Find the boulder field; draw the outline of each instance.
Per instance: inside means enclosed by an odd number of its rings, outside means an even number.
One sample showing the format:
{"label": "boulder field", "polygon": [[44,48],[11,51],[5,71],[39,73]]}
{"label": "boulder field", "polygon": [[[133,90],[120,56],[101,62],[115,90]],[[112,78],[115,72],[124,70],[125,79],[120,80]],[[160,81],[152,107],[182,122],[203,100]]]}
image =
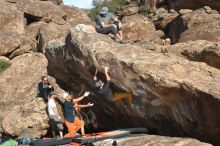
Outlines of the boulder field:
{"label": "boulder field", "polygon": [[[167,0],[167,4],[171,7],[177,8],[175,12],[165,11],[159,8],[152,17],[138,14],[139,9],[135,7],[134,11],[121,11],[127,14],[122,18],[124,37],[131,42],[127,44],[120,44],[114,41],[110,36],[96,33],[93,23],[88,17],[84,11],[80,9],[63,5],[62,1],[56,0],[47,1],[33,0],[1,0],[0,5],[0,27],[0,59],[7,61],[12,65],[0,74],[0,131],[1,135],[10,135],[16,137],[28,133],[33,139],[43,136],[49,131],[48,117],[46,111],[46,104],[36,98],[37,90],[37,85],[43,75],[47,75],[56,92],[60,96],[64,90],[70,92],[74,96],[80,96],[84,90],[92,90],[92,81],[96,66],[100,69],[98,76],[104,80],[104,73],[101,66],[108,66],[111,79],[111,88],[115,93],[122,92],[122,89],[132,93],[133,97],[131,104],[109,102],[102,97],[92,95],[85,99],[82,103],[89,101],[94,102],[94,107],[84,110],[87,116],[86,123],[86,128],[88,132],[123,128],[142,127],[148,128],[150,132],[158,135],[137,135],[119,140],[119,145],[136,144],[137,140],[139,145],[207,145],[220,145],[220,71],[219,22],[220,14],[217,10],[218,2],[212,1],[207,7],[205,1],[194,0],[193,4],[199,4],[194,7],[181,7],[179,12],[178,4],[181,0],[175,1]],[[178,137],[192,137],[190,138],[176,138]]]}

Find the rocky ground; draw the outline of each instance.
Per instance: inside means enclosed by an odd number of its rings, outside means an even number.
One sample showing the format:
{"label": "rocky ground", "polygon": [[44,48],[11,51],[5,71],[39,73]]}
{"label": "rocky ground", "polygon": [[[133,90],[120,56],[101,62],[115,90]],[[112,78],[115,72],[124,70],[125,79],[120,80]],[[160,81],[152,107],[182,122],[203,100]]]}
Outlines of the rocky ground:
{"label": "rocky ground", "polygon": [[[46,104],[36,99],[36,90],[37,84],[43,75],[48,75],[50,81],[55,88],[56,93],[60,95],[64,90],[69,91],[75,96],[81,91],[90,90],[95,67],[100,65],[109,66],[114,90],[120,92],[119,86],[124,86],[132,91],[134,96],[132,104],[127,107],[107,102],[102,97],[91,97],[86,99],[96,104],[90,110],[91,115],[87,127],[90,131],[95,130],[106,130],[133,127],[145,127],[160,135],[197,138],[202,141],[216,145],[220,145],[220,100],[220,28],[220,17],[219,10],[220,6],[218,1],[190,0],[186,3],[181,0],[168,0],[156,11],[155,15],[143,16],[138,13],[138,8],[134,6],[125,8],[122,12],[124,16],[122,20],[124,26],[123,30],[125,38],[131,40],[130,44],[118,44],[107,35],[97,34],[94,28],[94,24],[82,10],[62,5],[62,1],[54,0],[49,1],[29,0],[0,0],[0,58],[7,60],[12,64],[9,68],[0,74],[0,133],[15,136],[27,134],[34,138],[45,135],[49,128],[47,115],[45,111]],[[156,136],[157,135],[138,135],[119,140],[119,145],[175,145],[209,145],[194,139]],[[102,70],[99,76],[103,76]]]}
{"label": "rocky ground", "polygon": [[[117,139],[116,141],[118,145],[116,146],[181,146],[211,146],[210,144],[206,143],[200,142],[197,140],[189,138],[183,138],[171,137],[167,137],[155,135],[145,135],[141,134],[143,135],[136,135],[120,139]],[[113,140],[105,140],[103,141],[94,143],[95,146],[99,146],[101,145],[108,146],[112,146],[112,141],[115,141]]]}

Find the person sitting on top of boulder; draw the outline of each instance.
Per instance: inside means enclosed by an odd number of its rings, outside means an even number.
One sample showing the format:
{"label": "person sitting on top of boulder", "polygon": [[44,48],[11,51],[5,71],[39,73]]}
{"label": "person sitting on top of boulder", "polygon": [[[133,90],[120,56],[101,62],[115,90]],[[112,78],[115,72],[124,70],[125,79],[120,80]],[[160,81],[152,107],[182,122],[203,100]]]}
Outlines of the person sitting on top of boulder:
{"label": "person sitting on top of boulder", "polygon": [[59,97],[53,92],[52,91],[49,95],[49,98],[47,106],[48,110],[48,113],[50,121],[52,132],[53,137],[56,138],[56,131],[59,131],[60,137],[61,139],[63,136],[63,125],[61,121],[61,118],[58,113],[57,107],[55,101],[56,97],[57,98]]}
{"label": "person sitting on top of boulder", "polygon": [[115,39],[119,39],[119,42],[122,43],[127,43],[127,41],[123,39],[122,29],[122,25],[120,21],[111,13],[108,12],[108,7],[102,7],[97,17],[96,27],[96,31],[99,33],[103,34],[107,34],[112,33],[117,38]]}
{"label": "person sitting on top of boulder", "polygon": [[45,76],[44,75],[41,79],[41,81],[38,85],[37,92],[37,96],[43,98],[44,102],[46,103],[48,100],[48,95],[50,92],[54,92],[54,88],[53,87],[49,82],[47,77]]}
{"label": "person sitting on top of boulder", "polygon": [[75,117],[74,112],[74,107],[84,107],[93,106],[92,102],[91,104],[90,102],[85,105],[75,105],[75,102],[77,102],[81,101],[85,97],[89,96],[90,92],[85,92],[83,96],[73,99],[73,97],[67,93],[65,93],[67,92],[63,93],[62,98],[65,100],[64,105],[64,118],[65,122],[64,120],[66,126],[68,130],[68,134],[67,134],[63,137],[71,137],[75,136],[77,131],[81,128],[82,124],[81,125],[81,120]]}

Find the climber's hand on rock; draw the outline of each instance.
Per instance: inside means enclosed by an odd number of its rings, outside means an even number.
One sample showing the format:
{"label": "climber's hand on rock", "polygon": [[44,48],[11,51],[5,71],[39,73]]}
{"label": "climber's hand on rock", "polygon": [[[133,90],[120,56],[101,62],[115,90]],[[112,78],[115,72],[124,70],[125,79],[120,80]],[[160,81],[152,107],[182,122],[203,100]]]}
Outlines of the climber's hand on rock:
{"label": "climber's hand on rock", "polygon": [[90,103],[90,101],[87,105],[91,107],[95,104],[94,103]]}
{"label": "climber's hand on rock", "polygon": [[104,70],[105,68],[105,73],[108,73],[109,69],[109,67],[105,67]]}
{"label": "climber's hand on rock", "polygon": [[90,94],[91,93],[86,91],[83,96],[86,97],[90,95]]}

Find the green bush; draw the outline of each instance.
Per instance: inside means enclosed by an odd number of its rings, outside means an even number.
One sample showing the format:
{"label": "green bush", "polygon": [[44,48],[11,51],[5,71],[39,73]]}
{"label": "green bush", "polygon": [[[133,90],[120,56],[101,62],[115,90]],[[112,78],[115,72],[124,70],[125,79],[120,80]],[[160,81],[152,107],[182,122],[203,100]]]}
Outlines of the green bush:
{"label": "green bush", "polygon": [[95,6],[95,8],[91,9],[89,14],[87,15],[89,16],[91,20],[95,21],[96,17],[99,12],[101,8],[101,7],[106,6],[108,7],[110,12],[115,12],[117,8],[121,7],[124,3],[124,0],[113,0],[109,2],[104,2]]}
{"label": "green bush", "polygon": [[2,72],[11,66],[11,62],[10,64],[9,62],[4,60],[0,60],[0,74]]}
{"label": "green bush", "polygon": [[141,7],[140,5],[140,14],[141,14],[145,16],[147,16],[150,10],[150,8],[151,7],[147,6],[142,5]]}

